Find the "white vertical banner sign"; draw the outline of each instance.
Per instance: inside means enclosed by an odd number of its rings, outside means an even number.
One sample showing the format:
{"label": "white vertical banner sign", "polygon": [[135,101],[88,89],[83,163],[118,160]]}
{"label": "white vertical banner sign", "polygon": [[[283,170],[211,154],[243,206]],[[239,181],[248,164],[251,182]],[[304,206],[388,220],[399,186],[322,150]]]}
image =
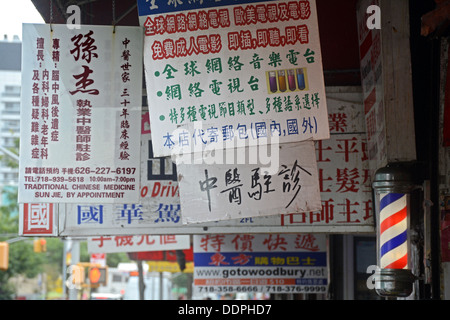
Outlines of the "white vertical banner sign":
{"label": "white vertical banner sign", "polygon": [[27,203],[19,205],[19,230],[18,234],[21,236],[56,236],[58,232],[57,224],[58,210],[59,205],[50,203]]}
{"label": "white vertical banner sign", "polygon": [[94,26],[84,25],[79,29],[70,29],[65,25],[46,25],[24,24],[23,33],[21,123],[21,140],[19,186],[19,202],[123,203],[137,202],[139,198],[140,154],[140,137],[142,70],[142,29],[135,27],[115,27],[115,33],[112,26]]}

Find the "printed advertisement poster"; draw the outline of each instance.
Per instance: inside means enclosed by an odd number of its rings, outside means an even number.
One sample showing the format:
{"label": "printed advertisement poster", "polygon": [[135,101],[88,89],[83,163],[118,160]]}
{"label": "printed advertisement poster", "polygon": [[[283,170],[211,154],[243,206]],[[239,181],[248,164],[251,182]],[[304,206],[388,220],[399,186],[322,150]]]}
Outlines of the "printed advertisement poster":
{"label": "printed advertisement poster", "polygon": [[326,236],[313,234],[242,234],[218,235],[194,235],[194,291],[199,294],[206,293],[212,293],[222,295],[229,293],[250,293],[254,292],[275,293],[325,293],[328,286]]}

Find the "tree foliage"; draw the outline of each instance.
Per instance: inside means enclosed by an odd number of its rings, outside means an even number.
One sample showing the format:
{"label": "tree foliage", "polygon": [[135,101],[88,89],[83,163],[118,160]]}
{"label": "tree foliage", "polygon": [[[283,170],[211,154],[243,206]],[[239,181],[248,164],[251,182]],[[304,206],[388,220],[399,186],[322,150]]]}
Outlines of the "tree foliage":
{"label": "tree foliage", "polygon": [[[47,277],[46,283],[48,291],[54,291],[56,283],[61,283],[61,279],[64,278],[62,267],[63,263],[64,245],[63,241],[59,238],[46,238],[46,244],[47,248],[46,252],[36,253],[33,249],[33,238],[9,243],[9,266],[7,271],[0,271],[0,300],[11,299],[13,298],[17,288],[14,288],[9,280],[13,277],[20,275],[29,278],[33,278],[41,273],[45,273]],[[0,207],[0,241],[10,240],[18,237],[19,217],[19,206],[17,202],[18,192],[16,188],[5,186],[0,191],[0,196],[2,196],[5,204]],[[111,267],[116,267],[119,262],[126,261],[130,261],[125,253],[114,253],[107,255],[107,265]],[[12,168],[18,168],[18,162],[4,154],[0,154],[0,160],[3,164]],[[80,261],[85,262],[89,262],[90,258],[87,248],[86,242],[82,242],[80,248]],[[15,146],[8,150],[18,156],[19,146],[19,138],[15,142]]]}
{"label": "tree foliage", "polygon": [[[45,259],[45,255],[33,252],[33,240],[31,237],[29,240],[13,241],[9,244],[9,262],[7,271],[0,271],[0,300],[12,299],[17,289],[8,281],[14,276],[21,275],[27,278],[34,278],[40,273],[44,271],[43,266]],[[19,215],[19,207],[17,201],[17,197],[18,193],[17,188],[10,186],[3,186],[1,194],[3,204],[0,208],[0,241],[13,240],[18,237]],[[0,161],[12,168],[18,168],[18,163],[12,160],[8,156],[0,155]],[[19,147],[18,138],[14,147],[8,150],[17,155]]]}
{"label": "tree foliage", "polygon": [[[25,241],[12,242],[9,246],[9,263],[8,270],[4,271],[0,271],[0,299],[11,299],[16,289],[8,283],[9,279],[15,275],[22,275],[28,278],[33,278],[40,272],[42,272],[42,257],[34,253],[32,242],[27,240]],[[0,236],[0,241],[4,241],[18,234],[18,219],[17,190],[3,188],[3,195],[5,196],[7,205],[0,206]]]}

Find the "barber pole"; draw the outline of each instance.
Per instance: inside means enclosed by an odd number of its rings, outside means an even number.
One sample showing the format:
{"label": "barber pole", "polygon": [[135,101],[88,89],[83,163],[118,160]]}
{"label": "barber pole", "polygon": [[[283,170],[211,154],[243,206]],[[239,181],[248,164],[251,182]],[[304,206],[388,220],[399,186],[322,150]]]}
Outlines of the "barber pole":
{"label": "barber pole", "polygon": [[407,230],[408,226],[407,219],[407,198],[406,194],[398,193],[382,193],[380,196],[380,226],[379,230],[380,234],[380,267],[383,269],[408,269],[408,255]]}
{"label": "barber pole", "polygon": [[417,277],[412,273],[411,258],[409,235],[410,213],[410,196],[412,191],[419,187],[415,183],[411,169],[400,164],[395,165],[393,164],[386,167],[378,169],[374,177],[373,186],[375,193],[376,204],[375,205],[378,224],[377,241],[378,245],[377,256],[378,268],[375,278],[375,290],[378,295],[385,297],[409,297],[413,292],[413,287]]}

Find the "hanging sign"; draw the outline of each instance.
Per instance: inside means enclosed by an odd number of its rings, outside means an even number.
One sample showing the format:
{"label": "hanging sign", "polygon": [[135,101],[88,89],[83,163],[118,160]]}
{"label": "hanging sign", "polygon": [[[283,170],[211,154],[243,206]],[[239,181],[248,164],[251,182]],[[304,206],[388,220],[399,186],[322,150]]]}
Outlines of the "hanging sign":
{"label": "hanging sign", "polygon": [[101,236],[88,238],[88,252],[93,253],[129,252],[149,251],[170,250],[179,250],[188,249],[190,246],[190,235],[141,235],[137,236],[129,235],[123,235],[121,236]]}
{"label": "hanging sign", "polygon": [[326,293],[328,283],[327,268],[326,236],[310,234],[261,234],[255,235],[247,234],[219,235],[194,235],[194,291],[199,294],[206,293],[214,293],[219,294],[243,292],[288,293]]}
{"label": "hanging sign", "polygon": [[246,146],[329,138],[329,133],[316,5],[315,0],[286,1],[177,1],[161,2],[137,0],[141,24],[144,28],[144,63],[151,122],[154,155],[160,156]]}
{"label": "hanging sign", "polygon": [[115,27],[115,33],[112,26],[94,26],[84,25],[77,29],[70,29],[65,25],[46,25],[24,24],[23,31],[21,118],[21,141],[19,179],[19,202],[33,202],[120,203],[134,202],[139,200],[140,152],[140,135],[142,72],[142,29],[137,27]]}
{"label": "hanging sign", "polygon": [[[178,182],[180,187],[180,198],[183,223],[194,223],[289,213],[309,212],[321,209],[321,203],[314,145],[313,140],[294,143],[288,143],[277,146],[270,156],[270,166],[266,167],[260,163],[250,164],[225,164],[219,165],[187,164],[181,163],[177,165]],[[227,159],[234,158],[235,149],[225,149]],[[249,154],[258,154],[257,147],[248,147]],[[202,155],[194,154],[194,163],[196,163],[196,157]]]}

